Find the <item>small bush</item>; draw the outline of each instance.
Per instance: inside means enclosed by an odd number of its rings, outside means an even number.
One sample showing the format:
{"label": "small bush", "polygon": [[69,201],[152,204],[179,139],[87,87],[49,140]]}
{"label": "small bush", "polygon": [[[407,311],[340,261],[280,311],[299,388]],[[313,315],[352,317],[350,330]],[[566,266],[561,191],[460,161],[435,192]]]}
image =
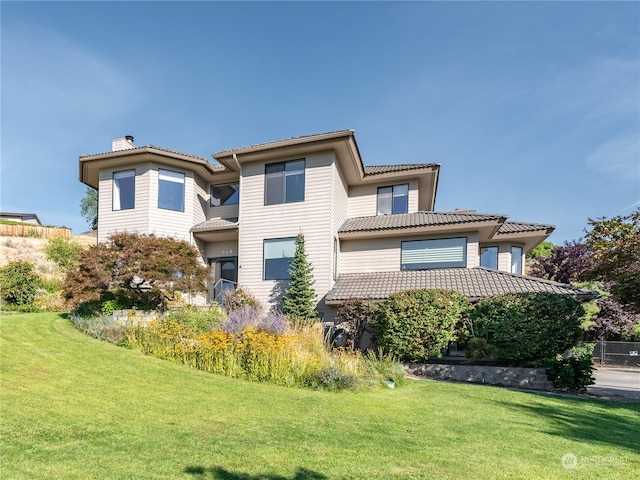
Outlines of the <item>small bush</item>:
{"label": "small bush", "polygon": [[215,302],[208,307],[199,307],[191,305],[187,305],[170,311],[168,316],[169,320],[179,324],[187,326],[197,333],[202,333],[207,331],[224,321],[226,315],[224,310]]}
{"label": "small bush", "polygon": [[235,288],[224,291],[222,303],[224,308],[228,311],[237,310],[246,307],[250,307],[262,310],[264,308],[260,301],[242,286],[239,285]]}
{"label": "small bush", "polygon": [[36,296],[37,291],[40,286],[40,279],[36,272],[33,264],[28,262],[18,261],[8,263],[5,267],[0,268],[0,292],[3,303],[16,306],[21,306],[32,305]]}
{"label": "small bush", "polygon": [[498,360],[511,365],[538,365],[545,360],[574,346],[581,337],[581,318],[584,314],[584,309],[579,301],[567,295],[544,293],[524,293],[499,295],[486,298],[477,303],[470,315],[472,335],[485,339],[487,343],[496,346]]}
{"label": "small bush", "polygon": [[53,293],[49,293],[45,290],[39,291],[34,301],[34,306],[36,306],[39,310],[53,312],[62,312],[67,311],[67,306],[65,301],[62,297],[61,291],[57,291]]}
{"label": "small bush", "polygon": [[112,315],[114,311],[124,309],[128,307],[118,299],[105,300],[107,301],[102,302],[101,310],[103,315],[107,316]]}
{"label": "small bush", "polygon": [[221,326],[222,331],[232,334],[238,334],[248,327],[256,326],[260,323],[262,316],[262,310],[258,308],[249,306],[246,306],[229,311],[227,318],[222,321]]}
{"label": "small bush", "polygon": [[126,326],[120,324],[114,321],[111,316],[89,317],[83,317],[73,313],[70,318],[75,327],[84,333],[89,335],[94,338],[123,346],[126,342]]}
{"label": "small bush", "polygon": [[366,299],[352,298],[346,300],[338,309],[338,315],[345,321],[340,325],[346,327],[347,337],[346,343],[347,347],[353,350],[360,348],[361,341],[365,333],[374,334],[374,330],[372,324],[372,320],[375,314],[377,307],[374,303]]}
{"label": "small bush", "polygon": [[45,252],[47,259],[53,261],[57,266],[66,271],[74,268],[78,265],[80,253],[83,247],[78,243],[72,240],[60,237],[53,237],[48,242],[45,248]]}
{"label": "small bush", "polygon": [[377,334],[378,343],[382,348],[402,361],[423,361],[430,357],[440,356],[442,350],[451,341],[455,340],[457,329],[462,318],[468,307],[468,300],[458,292],[439,290],[414,290],[391,295],[388,300],[379,305],[375,314],[373,324]]}
{"label": "small bush", "polygon": [[564,355],[559,354],[546,360],[545,364],[549,378],[553,381],[555,387],[570,391],[582,393],[586,392],[588,386],[594,384],[595,380],[592,375],[593,371],[592,354],[594,344],[587,344],[581,347],[571,349]]}
{"label": "small bush", "polygon": [[328,365],[310,374],[308,380],[308,386],[314,388],[330,390],[341,390],[355,388],[358,384],[358,378],[354,375],[340,371],[338,368],[332,365]]}
{"label": "small bush", "polygon": [[43,289],[49,293],[56,293],[62,291],[62,282],[58,279],[40,279],[40,288]]}

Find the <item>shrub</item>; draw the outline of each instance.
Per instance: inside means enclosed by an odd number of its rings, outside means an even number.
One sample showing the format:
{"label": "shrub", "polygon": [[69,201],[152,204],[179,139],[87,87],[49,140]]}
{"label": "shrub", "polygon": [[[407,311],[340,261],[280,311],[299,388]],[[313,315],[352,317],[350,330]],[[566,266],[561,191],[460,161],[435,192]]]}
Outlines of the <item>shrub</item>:
{"label": "shrub", "polygon": [[413,290],[390,295],[389,299],[378,306],[373,321],[373,325],[376,331],[379,345],[387,352],[397,357],[402,361],[422,361],[434,356],[439,356],[441,351],[451,341],[455,339],[458,325],[462,317],[468,308],[468,301],[464,296],[456,292],[440,290]]}
{"label": "shrub", "polygon": [[472,337],[466,341],[465,356],[468,358],[477,359],[494,358],[497,352],[497,348],[495,345],[489,344],[485,338],[476,337]]}
{"label": "shrub", "polygon": [[594,344],[586,344],[581,347],[573,348],[563,355],[559,354],[546,360],[545,364],[549,378],[553,381],[555,387],[571,391],[582,393],[586,392],[587,386],[595,383],[595,379],[592,375],[593,370],[592,355]]}
{"label": "shrub", "polygon": [[523,293],[498,295],[486,298],[477,303],[470,316],[473,335],[485,339],[487,343],[496,346],[498,360],[513,365],[535,365],[574,346],[581,337],[581,318],[584,314],[584,309],[579,301],[567,295],[546,293]]}
{"label": "shrub", "polygon": [[128,307],[118,299],[110,299],[102,302],[101,310],[103,315],[107,316],[112,315],[114,311],[124,309]]}
{"label": "shrub", "polygon": [[53,293],[49,293],[45,290],[40,290],[36,296],[34,301],[34,305],[40,310],[48,311],[53,312],[62,312],[67,311],[67,306],[64,300],[60,291]]}
{"label": "shrub", "polygon": [[152,235],[140,235],[132,233],[117,233],[110,236],[108,242],[102,242],[81,251],[78,268],[67,272],[63,288],[65,297],[77,308],[85,304],[93,306],[114,298],[123,299],[127,304],[134,305],[141,309],[165,309],[169,301],[175,297],[177,293],[194,294],[206,292],[207,269],[201,265],[199,253],[195,247],[184,241]]}
{"label": "shrub", "polygon": [[366,299],[352,298],[346,300],[338,309],[338,314],[344,321],[347,337],[346,346],[353,350],[359,348],[362,339],[365,333],[373,334],[374,330],[372,324],[372,319],[375,314],[377,307],[374,303]]}
{"label": "shrub", "polygon": [[10,305],[21,306],[32,305],[34,301],[37,291],[40,285],[40,279],[36,272],[33,264],[28,262],[18,261],[8,263],[5,267],[0,268],[0,293],[2,297],[2,301]]}
{"label": "shrub", "polygon": [[228,311],[239,309],[245,307],[253,307],[261,310],[264,308],[258,299],[242,286],[239,285],[232,289],[225,290],[223,294],[223,307]]}
{"label": "shrub", "polygon": [[358,383],[358,379],[355,375],[343,372],[333,365],[327,365],[320,369],[311,373],[307,381],[307,385],[313,388],[332,390],[342,390],[356,387]]}
{"label": "shrub", "polygon": [[79,330],[89,335],[94,338],[120,345],[124,345],[126,338],[126,327],[114,321],[111,316],[89,317],[84,317],[73,313],[70,318],[75,327]]}
{"label": "shrub", "polygon": [[43,289],[49,293],[56,293],[61,292],[62,288],[62,282],[58,279],[54,278],[52,279],[42,278],[40,281],[40,288]]}
{"label": "shrub", "polygon": [[249,306],[246,306],[229,311],[227,318],[222,321],[221,326],[221,330],[227,333],[234,334],[239,334],[245,329],[251,326],[257,326],[261,320],[262,314],[261,309]]}
{"label": "shrub", "polygon": [[223,321],[226,316],[225,312],[216,302],[207,307],[199,307],[192,305],[187,305],[170,311],[168,316],[169,320],[179,324],[187,326],[196,332],[201,333],[209,330]]}
{"label": "shrub", "polygon": [[45,248],[45,252],[47,259],[53,261],[57,266],[66,271],[74,268],[78,265],[80,253],[82,246],[75,241],[60,237],[53,237],[48,242]]}

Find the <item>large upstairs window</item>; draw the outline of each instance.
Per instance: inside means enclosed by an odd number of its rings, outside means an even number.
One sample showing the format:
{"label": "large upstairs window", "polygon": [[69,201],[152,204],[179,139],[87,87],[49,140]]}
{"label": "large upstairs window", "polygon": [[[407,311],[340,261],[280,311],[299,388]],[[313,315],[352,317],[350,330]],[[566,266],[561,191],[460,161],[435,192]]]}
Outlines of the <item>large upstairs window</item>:
{"label": "large upstairs window", "polygon": [[490,247],[482,247],[480,250],[480,265],[487,268],[494,269],[498,269],[498,246],[492,246]]}
{"label": "large upstairs window", "polygon": [[304,201],[305,185],[305,159],[299,159],[290,161],[267,164],[265,166],[265,193],[264,204],[268,205]]}
{"label": "large upstairs window", "polygon": [[112,206],[113,210],[120,210],[133,209],[135,206],[135,170],[117,171],[113,173],[113,201]]}
{"label": "large upstairs window", "polygon": [[159,169],[158,198],[158,208],[178,211],[184,211],[185,183],[185,174],[168,170]]}
{"label": "large upstairs window", "polygon": [[377,215],[401,214],[408,213],[408,195],[409,187],[407,183],[398,185],[383,187],[379,187],[377,193]]}
{"label": "large upstairs window", "polygon": [[467,241],[466,237],[427,240],[405,241],[401,242],[401,270],[416,270],[446,268],[462,268],[466,267],[466,253]]}
{"label": "large upstairs window", "polygon": [[232,183],[220,185],[212,185],[211,190],[210,205],[213,206],[234,205],[239,203],[239,184],[238,182]]}
{"label": "large upstairs window", "polygon": [[283,280],[290,279],[289,266],[295,254],[295,243],[296,237],[287,237],[289,238],[267,239],[264,240],[264,261],[263,276],[264,280]]}

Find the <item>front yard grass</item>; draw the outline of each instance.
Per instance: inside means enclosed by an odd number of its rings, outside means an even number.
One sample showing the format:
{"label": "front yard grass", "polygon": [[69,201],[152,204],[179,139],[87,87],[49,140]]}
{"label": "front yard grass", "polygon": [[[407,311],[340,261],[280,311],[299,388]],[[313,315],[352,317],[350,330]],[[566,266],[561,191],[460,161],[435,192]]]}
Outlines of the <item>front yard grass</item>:
{"label": "front yard grass", "polygon": [[43,313],[0,316],[0,391],[1,477],[8,479],[196,479],[247,480],[529,478],[613,479],[636,478],[640,468],[640,404],[609,402],[515,391],[491,387],[411,380],[403,388],[338,392],[315,391],[258,384],[212,375],[92,339],[78,331],[60,314]]}

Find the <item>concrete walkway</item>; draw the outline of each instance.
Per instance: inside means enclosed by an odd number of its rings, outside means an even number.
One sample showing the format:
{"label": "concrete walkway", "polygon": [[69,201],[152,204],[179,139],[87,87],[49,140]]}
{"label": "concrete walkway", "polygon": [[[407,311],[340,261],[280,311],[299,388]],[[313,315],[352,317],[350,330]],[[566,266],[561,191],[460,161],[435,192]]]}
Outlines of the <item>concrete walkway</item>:
{"label": "concrete walkway", "polygon": [[624,367],[596,367],[594,370],[595,384],[588,387],[588,394],[596,396],[605,399],[623,399],[640,402],[640,369]]}

